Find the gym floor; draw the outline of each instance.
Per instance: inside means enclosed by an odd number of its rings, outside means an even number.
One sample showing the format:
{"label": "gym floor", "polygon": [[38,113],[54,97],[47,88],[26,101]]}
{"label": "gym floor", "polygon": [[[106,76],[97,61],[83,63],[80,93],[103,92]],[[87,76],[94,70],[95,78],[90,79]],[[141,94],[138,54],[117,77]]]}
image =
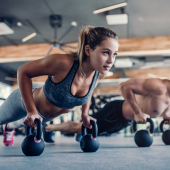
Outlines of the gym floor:
{"label": "gym floor", "polygon": [[154,141],[151,147],[147,148],[138,148],[134,142],[133,137],[124,137],[120,135],[115,136],[107,137],[99,137],[100,147],[98,151],[94,153],[85,153],[80,149],[78,141],[77,143],[74,137],[67,137],[63,136],[55,138],[55,144],[46,144],[44,152],[40,156],[34,157],[26,157],[22,152],[21,147],[21,143],[24,138],[23,136],[15,136],[15,144],[11,147],[5,147],[2,142],[3,138],[4,137],[0,136],[0,170],[31,170],[35,170],[39,169],[43,170],[52,169],[63,170],[67,169],[72,170],[111,170],[115,169],[122,170],[139,170],[143,169],[156,170],[160,169],[169,170],[170,146],[166,146],[162,141],[160,136],[154,136]]}

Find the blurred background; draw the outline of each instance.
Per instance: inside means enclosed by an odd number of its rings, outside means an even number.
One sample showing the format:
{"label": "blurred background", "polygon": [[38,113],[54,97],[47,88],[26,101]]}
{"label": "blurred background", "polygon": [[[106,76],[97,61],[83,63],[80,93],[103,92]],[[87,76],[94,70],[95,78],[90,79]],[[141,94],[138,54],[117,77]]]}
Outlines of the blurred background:
{"label": "blurred background", "polygon": [[[82,28],[87,25],[100,26],[105,26],[116,32],[119,38],[119,52],[115,63],[108,75],[105,79],[100,81],[93,94],[93,99],[89,113],[92,114],[105,105],[109,101],[117,99],[123,99],[118,87],[119,83],[135,77],[156,78],[169,79],[170,65],[170,19],[169,0],[125,0],[127,1],[117,0],[112,1],[110,0],[73,0],[69,1],[53,0],[33,0],[35,1],[26,0],[22,1],[18,0],[0,0],[0,99],[0,104],[2,104],[9,94],[18,87],[16,74],[19,67],[25,63],[31,61],[41,58],[54,53],[64,53],[68,50],[76,50],[79,34]],[[76,108],[73,112],[62,115],[54,120],[54,123],[59,123],[65,121],[80,121],[81,108]],[[162,119],[161,116],[154,120],[156,129],[154,134],[159,135],[160,130],[158,126]],[[33,78],[33,82],[44,84],[46,76]],[[121,132],[124,136],[132,136],[132,131],[130,126]],[[140,125],[141,128],[149,125]],[[56,135],[61,135],[57,131]]]}

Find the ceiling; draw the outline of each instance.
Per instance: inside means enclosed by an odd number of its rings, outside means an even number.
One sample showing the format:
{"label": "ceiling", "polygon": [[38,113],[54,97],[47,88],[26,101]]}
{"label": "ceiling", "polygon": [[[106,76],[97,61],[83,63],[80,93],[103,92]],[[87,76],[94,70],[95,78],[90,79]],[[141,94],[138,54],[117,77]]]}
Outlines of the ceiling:
{"label": "ceiling", "polygon": [[[11,23],[11,27],[14,31],[14,34],[4,35],[0,35],[0,47],[5,46],[31,44],[50,43],[54,36],[54,32],[53,28],[49,25],[49,16],[52,14],[58,14],[62,16],[62,27],[57,29],[57,39],[61,38],[69,28],[72,21],[77,22],[77,27],[74,27],[65,37],[62,41],[62,43],[73,42],[77,42],[79,33],[83,26],[89,25],[100,26],[104,26],[109,28],[115,31],[118,35],[119,39],[124,38],[146,37],[165,36],[170,36],[170,17],[169,19],[170,13],[169,7],[170,5],[170,0],[164,0],[163,1],[157,0],[127,0],[128,5],[122,9],[125,10],[117,9],[111,10],[111,11],[98,14],[93,14],[93,11],[98,9],[120,3],[125,2],[121,0],[113,0],[115,1],[107,0],[71,0],[67,1],[57,0],[36,0],[32,1],[28,0],[20,1],[22,0],[0,0],[0,17],[6,18]],[[11,84],[11,82],[4,80],[4,76],[12,76],[16,75],[17,68],[25,62],[17,62],[13,63],[0,63],[0,81],[5,82],[3,83]],[[128,24],[122,25],[107,25],[106,18],[106,14],[120,14],[124,11],[128,16]],[[133,56],[132,59],[136,59],[134,62],[134,65],[131,69],[137,69],[146,59]],[[33,32],[37,32],[38,35],[27,41],[23,43],[21,40]],[[122,69],[111,68],[114,72],[122,70]],[[23,25],[22,27],[17,26],[17,22],[21,22]],[[136,61],[138,65],[135,62]]]}

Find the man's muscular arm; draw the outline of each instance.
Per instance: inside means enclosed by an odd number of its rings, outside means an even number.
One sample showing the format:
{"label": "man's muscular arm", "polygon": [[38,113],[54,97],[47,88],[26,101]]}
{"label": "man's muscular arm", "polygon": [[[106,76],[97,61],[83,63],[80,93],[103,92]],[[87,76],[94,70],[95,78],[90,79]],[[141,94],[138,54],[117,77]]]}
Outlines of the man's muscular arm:
{"label": "man's muscular arm", "polygon": [[[91,129],[92,127],[91,123],[90,125],[90,120],[92,120],[97,121],[97,120],[90,116],[88,114],[91,102],[91,97],[90,97],[87,103],[83,105],[82,106],[82,117],[83,125],[88,128]],[[98,78],[96,82],[95,87],[96,87],[99,81],[100,80],[104,78],[105,78],[106,74],[100,74],[99,72]]]}
{"label": "man's muscular arm", "polygon": [[146,123],[146,118],[150,116],[145,114],[144,114],[141,110],[136,100],[135,95],[135,94],[142,95],[144,96],[149,94],[154,96],[161,95],[166,92],[166,87],[162,82],[162,80],[158,79],[156,79],[134,78],[120,84],[119,85],[121,92],[124,98],[130,105],[134,113],[134,117],[136,122],[139,123]]}
{"label": "man's muscular arm", "polygon": [[126,101],[130,104],[131,107],[134,112],[134,114],[137,114],[142,112],[138,105],[137,100],[136,102],[135,94],[143,95],[147,95],[147,91],[143,88],[144,83],[146,79],[140,78],[134,78],[136,79],[131,79],[125,82],[119,84],[120,92],[121,90],[122,95]]}

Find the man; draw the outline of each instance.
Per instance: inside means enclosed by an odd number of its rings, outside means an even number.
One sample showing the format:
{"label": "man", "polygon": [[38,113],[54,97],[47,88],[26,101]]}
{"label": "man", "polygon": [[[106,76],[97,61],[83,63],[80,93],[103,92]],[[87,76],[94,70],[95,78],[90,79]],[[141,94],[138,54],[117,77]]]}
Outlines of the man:
{"label": "man", "polygon": [[[158,79],[150,78],[149,79],[143,78],[134,78],[120,84],[118,85],[125,100],[116,100],[112,101],[107,104],[101,109],[96,113],[91,116],[97,120],[98,130],[98,134],[105,132],[112,133],[117,132],[131,124],[132,120],[134,120],[138,123],[145,124],[147,118],[155,118],[161,115],[164,117],[162,118],[170,120],[170,116],[167,115],[170,110],[170,81],[166,79],[161,80],[157,78]],[[48,125],[45,128],[47,132],[57,131],[61,131],[63,133],[76,133],[81,134],[81,129],[82,123],[68,122],[64,122],[66,123]],[[170,121],[166,121],[165,124],[170,124]]]}

